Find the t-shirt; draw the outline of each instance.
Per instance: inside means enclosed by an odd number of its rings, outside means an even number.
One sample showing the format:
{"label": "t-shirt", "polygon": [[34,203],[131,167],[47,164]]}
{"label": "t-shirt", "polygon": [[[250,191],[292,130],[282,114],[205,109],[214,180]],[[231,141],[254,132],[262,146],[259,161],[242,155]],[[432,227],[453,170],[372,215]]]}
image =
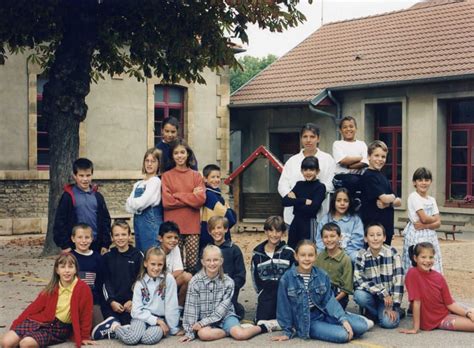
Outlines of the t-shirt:
{"label": "t-shirt", "polygon": [[421,302],[421,307],[420,312],[421,316],[420,321],[420,328],[423,330],[431,330],[437,328],[442,320],[450,313],[446,306],[454,303],[445,279],[441,274],[436,271],[424,272],[415,267],[409,270],[405,279],[405,284],[407,289],[410,302],[416,300]]}
{"label": "t-shirt", "polygon": [[177,246],[171,250],[166,256],[166,261],[167,271],[171,273],[175,271],[182,270],[184,269],[182,260],[180,250],[178,246]]}
{"label": "t-shirt", "polygon": [[309,293],[308,288],[311,275],[310,273],[298,273],[302,278],[304,283],[304,287],[306,291],[306,295],[308,296],[308,303],[310,308],[314,307],[315,305],[312,301],[310,295],[309,297]]}
{"label": "t-shirt", "polygon": [[339,164],[340,161],[346,157],[358,156],[362,157],[362,162],[368,164],[367,153],[367,146],[364,141],[356,140],[352,142],[342,140],[338,140],[333,143],[332,153],[336,164],[335,174],[344,174],[348,173],[357,174],[362,174],[365,168],[359,169],[350,169],[346,167]]}
{"label": "t-shirt", "polygon": [[439,214],[439,210],[435,199],[430,196],[424,197],[420,196],[416,191],[410,194],[408,198],[408,215],[411,222],[415,222],[419,221],[419,217],[416,212],[422,209],[426,215],[431,216]]}

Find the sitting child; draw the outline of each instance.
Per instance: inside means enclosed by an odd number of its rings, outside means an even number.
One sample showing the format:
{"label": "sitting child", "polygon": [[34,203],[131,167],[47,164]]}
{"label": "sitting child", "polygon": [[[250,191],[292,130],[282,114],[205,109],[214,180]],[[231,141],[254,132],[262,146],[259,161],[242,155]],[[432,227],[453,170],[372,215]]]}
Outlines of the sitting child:
{"label": "sitting child", "polygon": [[363,309],[368,317],[379,323],[382,328],[393,328],[398,327],[400,319],[400,306],[403,295],[403,270],[400,256],[394,248],[384,244],[386,237],[384,226],[378,223],[373,223],[366,226],[364,239],[368,246],[367,250],[360,250],[354,269],[354,299],[359,306]]}
{"label": "sitting child", "polygon": [[327,272],[331,280],[331,287],[336,298],[344,309],[346,308],[349,301],[349,294],[353,294],[353,272],[351,259],[340,246],[341,240],[341,230],[336,223],[326,223],[321,230],[322,238],[325,248],[317,257],[315,265]]}
{"label": "sitting child", "polygon": [[286,225],[282,217],[278,216],[269,216],[264,223],[264,229],[267,240],[261,243],[254,248],[251,263],[251,273],[254,287],[257,294],[257,304],[255,322],[258,324],[267,323],[272,327],[272,331],[279,329],[278,323],[276,319],[277,297],[278,284],[281,277],[294,263],[294,250],[288,246],[282,238],[286,231]]}
{"label": "sitting child", "polygon": [[409,300],[412,305],[413,317],[413,328],[400,330],[402,333],[415,334],[420,330],[430,330],[437,329],[456,331],[465,331],[474,332],[474,308],[466,309],[457,304],[451,296],[447,283],[443,275],[434,270],[433,267],[436,261],[435,256],[435,248],[431,243],[423,242],[413,246],[413,268],[410,268],[406,276],[405,283],[408,292]]}

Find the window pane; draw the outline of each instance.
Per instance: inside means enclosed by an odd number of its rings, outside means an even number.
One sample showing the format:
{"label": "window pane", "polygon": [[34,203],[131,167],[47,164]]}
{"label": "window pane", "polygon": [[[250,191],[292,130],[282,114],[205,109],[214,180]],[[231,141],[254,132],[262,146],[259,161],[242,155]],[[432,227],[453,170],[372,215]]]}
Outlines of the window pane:
{"label": "window pane", "polygon": [[402,149],[400,148],[398,149],[397,150],[397,164],[401,165],[402,163]]}
{"label": "window pane", "polygon": [[402,176],[402,170],[401,166],[398,166],[396,167],[397,171],[397,181],[400,181]]}
{"label": "window pane", "polygon": [[385,167],[384,165],[383,171],[386,177],[390,180],[392,176],[392,166],[390,165],[386,165]]}
{"label": "window pane", "polygon": [[37,164],[41,166],[49,165],[49,151],[38,151],[37,156]]}
{"label": "window pane", "polygon": [[455,124],[464,123],[474,123],[474,100],[459,100],[457,101],[453,101],[450,103],[451,107],[451,122]]}
{"label": "window pane", "polygon": [[154,98],[155,102],[164,102],[164,87],[162,86],[155,86],[155,96]]}
{"label": "window pane", "polygon": [[174,117],[180,121],[181,119],[181,109],[171,109],[170,107],[169,111],[169,115],[170,117]]}
{"label": "window pane", "polygon": [[49,149],[49,140],[47,134],[42,135],[38,134],[37,139],[37,145],[38,149],[45,149],[45,150]]}
{"label": "window pane", "polygon": [[452,164],[467,164],[467,150],[466,148],[462,149],[457,149],[455,148],[451,150],[451,154],[452,158],[451,160]]}
{"label": "window pane", "polygon": [[397,132],[396,136],[397,140],[397,146],[400,147],[402,146],[402,134],[401,132]]}
{"label": "window pane", "polygon": [[401,182],[397,182],[396,193],[397,196],[400,197],[401,197]]}
{"label": "window pane", "polygon": [[465,131],[452,131],[451,134],[451,145],[454,146],[467,146],[467,134],[469,134]]}
{"label": "window pane", "polygon": [[37,79],[37,94],[41,95],[43,94],[44,86],[48,80],[45,78],[41,76],[38,76]]}
{"label": "window pane", "polygon": [[379,136],[379,140],[383,141],[388,147],[390,147],[392,143],[392,133],[380,133]]}
{"label": "window pane", "polygon": [[183,89],[170,87],[168,90],[169,96],[168,95],[169,99],[168,102],[171,103],[182,103],[182,90]]}
{"label": "window pane", "polygon": [[391,164],[392,164],[392,152],[390,148],[389,151],[387,154],[386,163]]}
{"label": "window pane", "polygon": [[155,122],[159,122],[163,121],[164,117],[164,108],[161,108],[155,107],[154,118]]}
{"label": "window pane", "polygon": [[464,184],[451,184],[451,198],[457,200],[463,200],[467,193],[467,186]]}
{"label": "window pane", "polygon": [[451,181],[454,182],[466,182],[467,180],[467,167],[461,166],[455,166],[451,167]]}
{"label": "window pane", "polygon": [[386,127],[391,126],[401,126],[401,103],[392,103],[388,104],[380,104],[374,105],[374,113],[378,123],[378,126]]}

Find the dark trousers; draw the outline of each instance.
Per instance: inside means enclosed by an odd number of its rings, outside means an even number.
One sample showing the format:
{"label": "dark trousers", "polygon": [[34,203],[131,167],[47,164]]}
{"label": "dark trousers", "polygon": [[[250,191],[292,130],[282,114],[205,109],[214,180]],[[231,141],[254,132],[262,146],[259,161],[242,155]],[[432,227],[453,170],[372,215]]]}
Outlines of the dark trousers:
{"label": "dark trousers", "polygon": [[276,319],[277,297],[277,287],[272,288],[263,289],[258,296],[257,301],[256,315],[255,322],[257,322],[260,320],[269,320]]}
{"label": "dark trousers", "polygon": [[333,184],[336,190],[337,189],[343,187],[347,189],[348,190],[353,200],[356,196],[356,193],[361,190],[360,185],[361,175],[355,174],[351,174],[347,173],[349,174],[339,174],[335,175],[333,180]]}
{"label": "dark trousers", "polygon": [[130,324],[131,318],[131,317],[130,313],[126,312],[120,313],[114,312],[111,307],[109,303],[103,303],[101,306],[101,311],[104,319],[106,319],[111,316],[117,319],[121,324],[121,325],[125,325]]}

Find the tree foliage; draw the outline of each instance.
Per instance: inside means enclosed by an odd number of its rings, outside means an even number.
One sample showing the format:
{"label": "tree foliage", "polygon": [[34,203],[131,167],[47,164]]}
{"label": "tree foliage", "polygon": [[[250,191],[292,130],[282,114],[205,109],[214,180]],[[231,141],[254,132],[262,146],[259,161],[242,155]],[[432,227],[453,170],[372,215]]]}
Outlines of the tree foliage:
{"label": "tree foliage", "polygon": [[278,57],[272,54],[269,54],[265,57],[261,58],[250,56],[245,56],[237,60],[240,66],[232,68],[230,72],[230,80],[231,92],[235,91],[251,79],[261,71],[278,59]]}
{"label": "tree foliage", "polygon": [[8,64],[8,55],[29,50],[33,52],[29,59],[45,68],[48,81],[44,86],[42,115],[47,120],[50,148],[50,182],[48,216],[48,230],[43,255],[57,252],[52,237],[52,228],[57,204],[62,191],[62,185],[69,180],[73,160],[78,157],[79,141],[79,124],[87,115],[86,97],[90,90],[90,83],[104,76],[124,73],[139,80],[155,75],[170,83],[183,79],[189,82],[205,83],[201,73],[206,66],[213,69],[228,65],[234,68],[237,64],[229,39],[236,38],[248,43],[246,31],[249,24],[256,24],[273,32],[296,26],[305,19],[303,14],[296,9],[299,0],[262,0],[254,1],[232,0],[46,0],[39,1],[22,0],[1,0],[0,5],[0,64]]}

